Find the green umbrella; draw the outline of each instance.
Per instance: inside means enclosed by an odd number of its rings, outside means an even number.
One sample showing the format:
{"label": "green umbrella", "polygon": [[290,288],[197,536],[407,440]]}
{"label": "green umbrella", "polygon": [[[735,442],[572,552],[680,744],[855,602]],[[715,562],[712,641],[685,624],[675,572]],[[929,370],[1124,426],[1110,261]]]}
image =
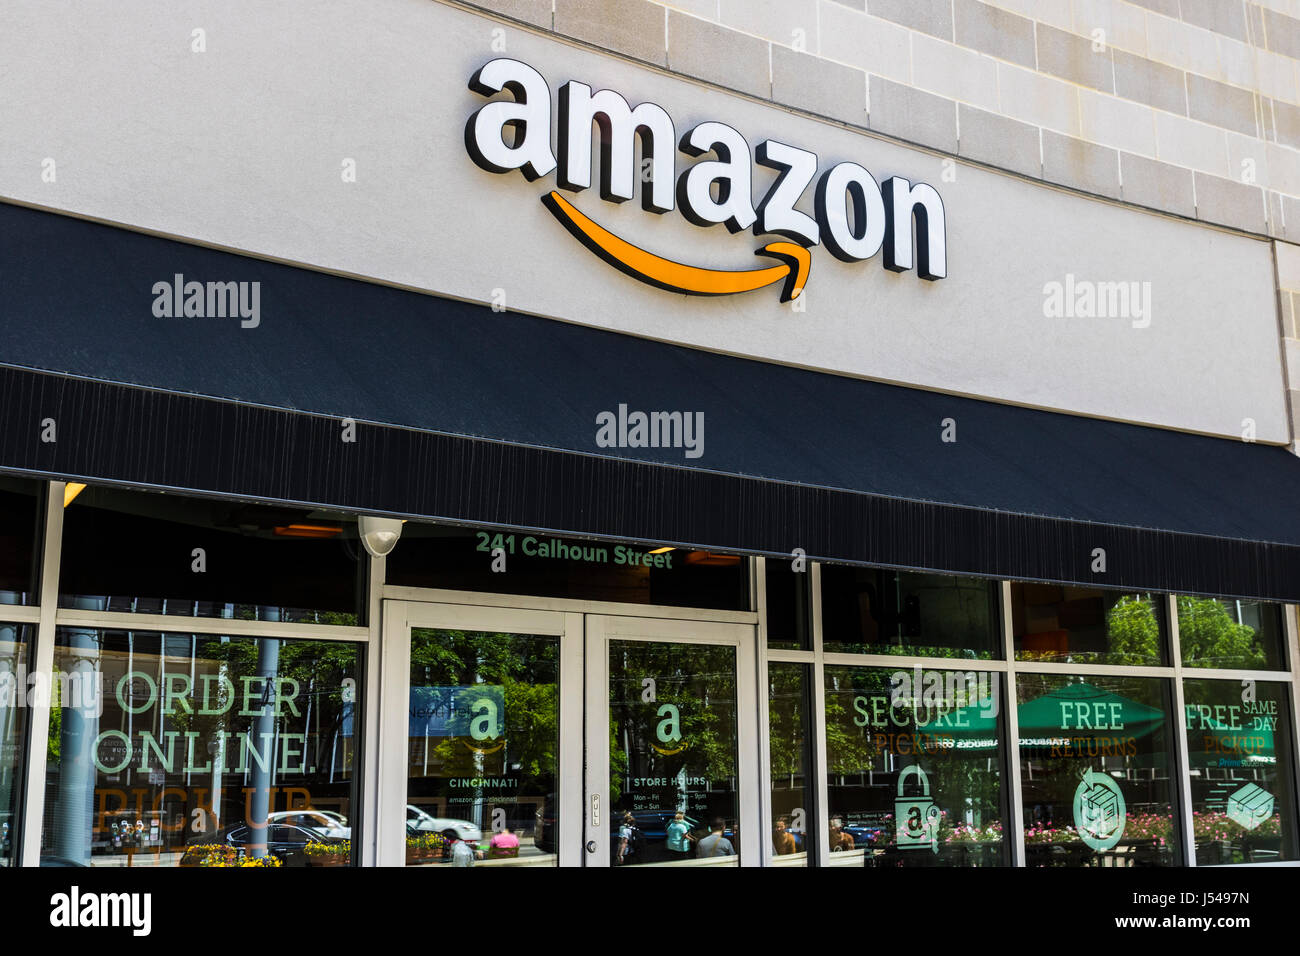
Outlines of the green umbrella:
{"label": "green umbrella", "polygon": [[1085,682],[1079,682],[1066,685],[1020,705],[1018,709],[1020,735],[1057,737],[1070,736],[1143,736],[1161,727],[1167,716],[1159,709],[1133,701]]}
{"label": "green umbrella", "polygon": [[1138,751],[1134,742],[1166,726],[1167,715],[1161,710],[1132,700],[1082,681],[1065,685],[1020,705],[1018,709],[1021,748],[1036,748],[1048,757],[1080,757],[1101,754],[1124,757],[1141,763],[1153,758],[1163,760],[1163,756]]}
{"label": "green umbrella", "polygon": [[940,739],[951,738],[956,749],[962,751],[996,750],[998,746],[999,725],[1000,715],[985,703],[974,702],[944,714],[941,718],[916,726],[916,732]]}
{"label": "green umbrella", "polygon": [[[1018,709],[1019,727],[1022,747],[1051,746],[1075,738],[1120,738],[1145,736],[1164,725],[1167,716],[1161,710],[1101,689],[1084,681],[1066,685],[1020,705]],[[987,707],[976,702],[949,713],[945,720],[916,728],[937,737],[950,736],[959,750],[991,750],[997,748],[999,714],[989,714]]]}

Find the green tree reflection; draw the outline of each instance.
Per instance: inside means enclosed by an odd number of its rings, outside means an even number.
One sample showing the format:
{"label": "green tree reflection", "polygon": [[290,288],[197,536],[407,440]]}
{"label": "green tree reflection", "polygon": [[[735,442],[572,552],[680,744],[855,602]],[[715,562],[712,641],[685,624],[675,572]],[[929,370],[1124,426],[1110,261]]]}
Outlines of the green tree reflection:
{"label": "green tree reflection", "polygon": [[1156,613],[1153,599],[1146,595],[1125,595],[1107,612],[1107,626],[1109,641],[1109,650],[1102,656],[1105,663],[1121,665],[1128,664],[1153,664],[1161,659],[1159,618]]}
{"label": "green tree reflection", "polygon": [[1252,627],[1235,622],[1224,603],[1216,599],[1179,596],[1177,600],[1180,644],[1184,661],[1196,667],[1264,668],[1267,656]]}

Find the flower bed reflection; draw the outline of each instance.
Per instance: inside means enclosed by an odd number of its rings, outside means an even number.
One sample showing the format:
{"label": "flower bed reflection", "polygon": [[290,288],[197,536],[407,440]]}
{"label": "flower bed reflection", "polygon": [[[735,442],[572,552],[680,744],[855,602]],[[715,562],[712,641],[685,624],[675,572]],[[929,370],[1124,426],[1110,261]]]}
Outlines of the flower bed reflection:
{"label": "flower bed reflection", "polygon": [[254,857],[246,855],[242,848],[223,844],[196,844],[188,847],[182,857],[179,865],[183,867],[249,867],[274,868],[282,866],[282,861],[274,856]]}
{"label": "flower bed reflection", "polygon": [[866,851],[864,865],[879,867],[908,866],[1006,866],[1004,833],[1001,821],[979,824],[961,822],[952,824],[946,811],[941,811],[939,830],[935,847],[929,845],[901,847],[894,841],[895,819],[894,814],[881,814],[873,826],[860,825],[844,828],[859,834],[853,848]]}
{"label": "flower bed reflection", "polygon": [[[1173,819],[1169,816],[1152,813],[1128,815],[1125,825],[1123,838],[1120,845],[1132,845],[1140,843],[1152,843],[1158,846],[1163,846],[1173,839]],[[1056,827],[1048,825],[1032,824],[1025,829],[1025,844],[1048,844],[1082,842],[1075,827],[1067,825]]]}
{"label": "flower bed reflection", "polygon": [[1173,854],[1175,828],[1172,816],[1154,813],[1134,813],[1127,816],[1123,835],[1118,844],[1109,850],[1096,851],[1086,844],[1075,827],[1069,825],[1031,824],[1025,828],[1026,861],[1029,866],[1146,866],[1167,865]]}
{"label": "flower bed reflection", "polygon": [[351,860],[351,843],[349,839],[335,842],[308,842],[304,848],[310,866],[346,866]]}
{"label": "flower bed reflection", "polygon": [[406,836],[406,865],[417,865],[437,861],[444,857],[446,851],[447,841],[442,835],[435,833],[420,833]]}
{"label": "flower bed reflection", "polygon": [[1001,843],[1003,839],[1003,832],[1001,823],[997,821],[983,826],[960,824],[948,830],[946,834],[941,828],[941,839],[948,844],[972,844]]}
{"label": "flower bed reflection", "polygon": [[1225,811],[1198,811],[1193,813],[1193,823],[1198,865],[1208,865],[1270,861],[1279,859],[1282,840],[1282,821],[1278,812],[1249,829],[1232,820]]}

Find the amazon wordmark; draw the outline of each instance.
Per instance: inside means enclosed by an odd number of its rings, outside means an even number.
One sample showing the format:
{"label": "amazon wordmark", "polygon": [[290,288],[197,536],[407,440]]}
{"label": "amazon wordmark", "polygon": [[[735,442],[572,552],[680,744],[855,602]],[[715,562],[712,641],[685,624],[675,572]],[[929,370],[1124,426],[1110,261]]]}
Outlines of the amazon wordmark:
{"label": "amazon wordmark", "polygon": [[[915,268],[920,277],[931,281],[947,276],[944,203],[934,187],[895,176],[878,183],[867,169],[853,162],[840,162],[819,175],[817,154],[776,140],[761,141],[753,152],[743,134],[723,122],[702,122],[679,136],[668,111],[650,102],[633,107],[615,90],[596,90],[574,79],[562,85],[557,96],[557,150],[551,148],[552,96],[546,79],[527,63],[499,57],[482,66],[469,81],[470,89],[488,98],[506,91],[511,99],[494,99],[469,116],[464,139],[470,156],[482,168],[498,174],[518,170],[531,181],[555,172],[558,187],[578,193],[592,186],[592,145],[598,131],[601,161],[599,191],[603,200],[618,203],[633,199],[638,175],[636,141],[650,176],[641,186],[642,208],[659,215],[679,207],[684,218],[699,226],[724,225],[733,233],[752,228],[756,234],[778,234],[806,247],[824,244],[834,257],[847,262],[866,260],[883,250],[884,267],[899,273]],[[753,201],[752,177],[754,162],[778,172],[775,180],[756,206]],[[813,216],[795,208],[811,186],[813,193]],[[697,160],[678,174],[679,153]]]}

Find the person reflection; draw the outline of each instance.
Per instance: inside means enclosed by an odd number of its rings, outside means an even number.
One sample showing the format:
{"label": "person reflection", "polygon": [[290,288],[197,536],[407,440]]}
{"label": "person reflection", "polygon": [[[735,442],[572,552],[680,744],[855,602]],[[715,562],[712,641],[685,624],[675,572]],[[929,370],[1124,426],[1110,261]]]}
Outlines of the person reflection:
{"label": "person reflection", "polygon": [[481,853],[467,842],[462,839],[456,830],[449,828],[441,832],[450,847],[450,857],[451,865],[457,867],[472,867],[476,857],[481,857]]}
{"label": "person reflection", "polygon": [[697,857],[704,858],[735,856],[735,851],[733,845],[724,835],[726,825],[724,820],[719,817],[713,820],[710,827],[710,834],[697,841]]}
{"label": "person reflection", "polygon": [[689,824],[685,823],[684,812],[678,810],[666,828],[666,847],[670,860],[684,860],[690,858],[690,842],[692,838]]}
{"label": "person reflection", "polygon": [[790,855],[797,852],[797,844],[793,834],[789,831],[787,818],[783,816],[777,819],[774,827],[773,840],[774,851],[776,855]]}
{"label": "person reflection", "polygon": [[839,818],[835,818],[830,821],[829,834],[829,844],[831,852],[854,850],[855,844],[853,836],[843,830],[842,822]]}
{"label": "person reflection", "polygon": [[618,830],[618,841],[615,853],[615,864],[620,865],[640,862],[636,859],[638,846],[640,842],[640,832],[636,825],[635,818],[631,812],[625,812]]}
{"label": "person reflection", "polygon": [[519,839],[508,826],[504,826],[501,830],[493,835],[489,843],[489,856],[495,858],[504,858],[517,857],[519,853]]}

